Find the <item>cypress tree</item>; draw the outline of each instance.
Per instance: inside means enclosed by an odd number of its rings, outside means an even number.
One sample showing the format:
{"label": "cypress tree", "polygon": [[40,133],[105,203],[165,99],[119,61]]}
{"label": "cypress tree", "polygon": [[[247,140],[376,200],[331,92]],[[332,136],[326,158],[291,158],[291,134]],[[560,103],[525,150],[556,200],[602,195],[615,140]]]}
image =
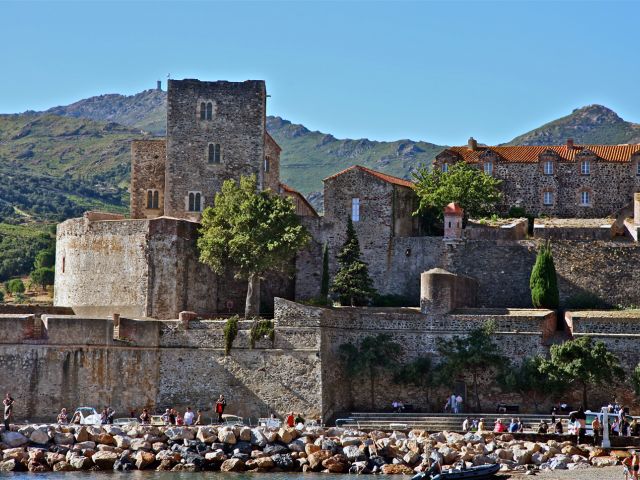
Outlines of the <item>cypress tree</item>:
{"label": "cypress tree", "polygon": [[350,217],[349,216],[347,225],[346,240],[342,248],[337,257],[339,269],[334,279],[332,290],[339,295],[341,303],[346,304],[347,300],[352,307],[358,304],[364,304],[375,292],[372,286],[372,279],[369,277],[367,264],[360,258],[361,254],[357,235]]}
{"label": "cypress tree", "polygon": [[556,272],[552,255],[550,242],[546,242],[540,246],[537,254],[536,261],[532,270],[530,278],[530,287],[533,307],[537,308],[548,308],[553,309],[559,307],[559,295]]}
{"label": "cypress tree", "polygon": [[323,262],[322,266],[321,289],[321,297],[323,300],[327,300],[329,292],[329,259],[328,244],[325,242],[323,249]]}

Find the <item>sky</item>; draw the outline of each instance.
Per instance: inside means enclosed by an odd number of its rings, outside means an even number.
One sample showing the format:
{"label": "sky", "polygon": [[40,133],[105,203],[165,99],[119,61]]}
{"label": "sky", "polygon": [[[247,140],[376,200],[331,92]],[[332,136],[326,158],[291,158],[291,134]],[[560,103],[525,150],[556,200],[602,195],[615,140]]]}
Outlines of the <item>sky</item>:
{"label": "sky", "polygon": [[168,1],[0,1],[0,113],[40,110],[107,93],[133,94],[156,85],[156,80],[177,79],[226,80],[265,79],[269,95],[267,112],[341,138],[366,138],[378,140],[413,139],[448,145],[464,144],[470,135],[487,144],[501,143],[587,104],[600,103],[614,110],[626,120],[640,122],[640,31],[638,25],[640,2],[592,1],[380,1]]}

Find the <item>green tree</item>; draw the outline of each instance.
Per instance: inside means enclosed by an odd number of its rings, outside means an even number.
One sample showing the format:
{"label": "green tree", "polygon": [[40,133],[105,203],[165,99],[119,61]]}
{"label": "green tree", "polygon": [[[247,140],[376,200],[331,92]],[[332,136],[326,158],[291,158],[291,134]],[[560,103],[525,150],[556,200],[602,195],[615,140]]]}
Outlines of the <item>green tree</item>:
{"label": "green tree", "polygon": [[429,404],[430,392],[430,387],[434,385],[434,371],[431,358],[426,356],[421,356],[409,363],[403,365],[399,368],[394,376],[394,382],[401,385],[413,385],[424,390],[427,405]]}
{"label": "green tree", "polygon": [[624,372],[616,355],[609,351],[603,342],[595,341],[590,337],[586,336],[551,346],[549,360],[545,360],[540,366],[541,371],[554,379],[575,385],[582,389],[582,402],[584,409],[588,408],[588,389],[603,384],[610,386],[624,379]]}
{"label": "green tree", "polygon": [[4,301],[4,292],[2,291],[0,291],[0,303],[3,303]]}
{"label": "green tree", "polygon": [[499,189],[501,181],[485,173],[478,168],[463,162],[459,162],[450,166],[447,172],[443,172],[439,169],[422,167],[414,174],[416,193],[419,199],[419,206],[416,214],[436,213],[441,219],[444,207],[451,202],[457,202],[464,210],[465,218],[490,216],[495,213],[498,205],[502,198],[502,194]]}
{"label": "green tree", "polygon": [[16,279],[12,279],[7,282],[6,285],[6,290],[13,295],[26,292],[25,291],[25,286],[21,279],[17,278]]}
{"label": "green tree", "polygon": [[370,402],[372,411],[375,407],[375,383],[381,371],[385,370],[393,372],[398,367],[400,358],[403,352],[402,346],[393,341],[391,336],[387,334],[379,334],[375,336],[368,336],[362,339],[358,346],[351,343],[345,343],[339,346],[339,355],[345,366],[346,373],[350,379],[356,379],[364,375],[368,376],[370,384]]}
{"label": "green tree", "polygon": [[548,308],[553,309],[558,307],[559,303],[559,295],[556,272],[554,264],[550,242],[545,242],[539,247],[535,263],[532,270],[530,278],[530,286],[532,303],[535,308]]}
{"label": "green tree", "polygon": [[323,249],[322,277],[321,278],[321,298],[326,301],[328,299],[330,282],[329,275],[329,255],[328,244],[325,242]]}
{"label": "green tree", "polygon": [[50,268],[54,266],[55,260],[55,250],[51,248],[47,248],[49,249],[42,250],[37,254],[35,259],[34,266],[35,269],[46,268]]}
{"label": "green tree", "polygon": [[350,216],[347,225],[346,240],[337,257],[339,269],[335,276],[332,289],[340,298],[342,305],[348,301],[351,306],[363,304],[375,294],[372,284],[371,278],[369,277],[367,264],[361,259],[361,255],[358,238]]}
{"label": "green tree", "polygon": [[55,275],[54,268],[48,267],[39,267],[34,270],[30,275],[31,281],[45,289],[47,285],[53,285]]}
{"label": "green tree", "polygon": [[256,177],[246,177],[242,176],[239,183],[233,180],[224,181],[221,192],[216,194],[214,206],[205,208],[202,217],[202,225],[197,243],[200,253],[200,261],[211,267],[214,272],[222,274],[229,268],[235,269],[236,277],[248,280],[245,315],[248,319],[259,314],[260,277],[270,271],[287,271],[296,252],[305,246],[309,239],[309,235],[298,219],[291,199],[281,197],[269,191],[257,191]]}
{"label": "green tree", "polygon": [[631,375],[631,383],[634,390],[635,395],[640,398],[640,363],[638,364],[637,364],[633,371]]}
{"label": "green tree", "polygon": [[535,408],[538,413],[540,405],[548,396],[559,394],[566,390],[566,386],[565,382],[552,377],[540,369],[545,360],[542,356],[537,355],[532,357],[526,357],[520,364],[512,365],[509,368],[505,369],[498,379],[503,390],[520,394],[523,402],[530,400],[534,403]]}
{"label": "green tree", "polygon": [[479,377],[492,369],[499,372],[508,364],[508,360],[498,352],[498,348],[492,339],[496,326],[491,322],[486,322],[483,326],[473,329],[467,335],[454,338],[450,340],[438,339],[437,348],[441,361],[438,367],[438,382],[442,384],[449,384],[456,378],[468,375],[472,377],[475,402],[477,411],[481,410],[479,394]]}

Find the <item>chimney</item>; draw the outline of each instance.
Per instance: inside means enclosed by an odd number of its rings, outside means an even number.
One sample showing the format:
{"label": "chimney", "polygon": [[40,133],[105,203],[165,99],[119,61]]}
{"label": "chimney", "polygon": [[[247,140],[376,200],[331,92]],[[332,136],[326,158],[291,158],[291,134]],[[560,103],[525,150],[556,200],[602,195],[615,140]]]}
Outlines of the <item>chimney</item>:
{"label": "chimney", "polygon": [[574,139],[572,138],[568,138],[566,144],[567,148],[569,149],[573,149],[574,147]]}
{"label": "chimney", "polygon": [[468,141],[468,146],[469,150],[474,151],[478,150],[477,149],[477,141],[472,137],[470,137]]}
{"label": "chimney", "polygon": [[162,91],[161,82],[159,79],[157,82],[157,91]]}

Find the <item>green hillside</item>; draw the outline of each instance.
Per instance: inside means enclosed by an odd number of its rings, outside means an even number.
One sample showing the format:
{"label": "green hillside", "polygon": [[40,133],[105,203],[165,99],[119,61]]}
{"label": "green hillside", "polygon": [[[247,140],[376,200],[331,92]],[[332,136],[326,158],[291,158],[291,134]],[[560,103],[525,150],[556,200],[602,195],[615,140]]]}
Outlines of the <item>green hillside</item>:
{"label": "green hillside", "polygon": [[571,114],[543,125],[542,126],[515,138],[504,145],[557,145],[564,144],[568,138],[573,138],[577,144],[613,144],[640,143],[640,125],[625,121],[614,112],[606,107],[599,105],[590,105],[574,110]]}

